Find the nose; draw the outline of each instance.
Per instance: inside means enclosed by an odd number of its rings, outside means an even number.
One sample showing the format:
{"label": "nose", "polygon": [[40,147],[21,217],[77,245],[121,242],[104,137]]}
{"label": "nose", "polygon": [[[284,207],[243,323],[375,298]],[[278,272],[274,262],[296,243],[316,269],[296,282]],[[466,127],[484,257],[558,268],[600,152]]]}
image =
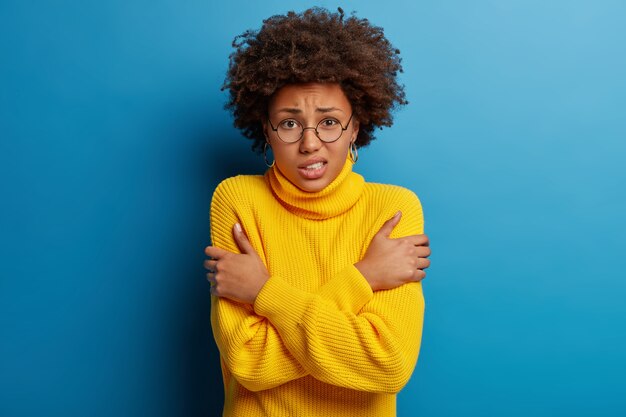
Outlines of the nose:
{"label": "nose", "polygon": [[311,153],[316,151],[322,146],[322,142],[317,136],[314,128],[305,128],[303,131],[303,136],[300,142],[300,151],[304,153]]}

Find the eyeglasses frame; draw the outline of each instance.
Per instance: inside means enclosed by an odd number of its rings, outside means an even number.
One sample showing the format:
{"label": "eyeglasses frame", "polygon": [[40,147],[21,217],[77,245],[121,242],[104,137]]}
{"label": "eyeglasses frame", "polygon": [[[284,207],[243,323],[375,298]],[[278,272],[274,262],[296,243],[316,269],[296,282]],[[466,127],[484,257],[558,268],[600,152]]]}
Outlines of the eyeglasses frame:
{"label": "eyeglasses frame", "polygon": [[[354,112],[352,112],[345,127],[344,128],[340,121],[337,121],[341,127],[342,131],[338,137],[332,141],[325,141],[321,138],[319,133],[317,129],[320,124],[327,119],[323,119],[314,127],[302,127],[302,130],[300,136],[296,141],[292,142],[288,142],[282,139],[278,133],[278,128],[274,128],[273,124],[269,118],[267,119],[272,131],[276,132],[277,137],[284,143],[289,144],[297,143],[302,139],[304,135],[304,131],[307,129],[313,129],[317,138],[321,141],[325,143],[333,143],[340,139],[344,132],[348,129],[350,124],[353,117]],[[286,120],[290,118],[285,118],[278,123],[278,125]]]}

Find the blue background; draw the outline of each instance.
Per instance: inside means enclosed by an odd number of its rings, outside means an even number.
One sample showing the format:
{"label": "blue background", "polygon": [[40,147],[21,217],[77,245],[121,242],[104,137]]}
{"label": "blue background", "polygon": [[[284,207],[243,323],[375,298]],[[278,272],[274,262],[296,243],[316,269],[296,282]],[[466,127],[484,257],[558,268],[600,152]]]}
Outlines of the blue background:
{"label": "blue background", "polygon": [[[209,321],[209,290],[202,267],[203,249],[210,242],[208,212],[212,190],[221,179],[239,173],[262,173],[265,165],[231,124],[221,88],[233,38],[272,14],[304,9],[312,3],[297,1],[232,2],[182,1],[1,1],[0,5],[0,177],[1,183],[0,416],[217,416],[222,402],[221,376]],[[387,36],[402,52],[405,73],[401,76],[411,103],[397,113],[394,127],[380,132],[378,141],[362,151],[356,169],[370,181],[395,183],[411,188],[420,196],[433,249],[432,266],[424,283],[427,308],[421,355],[414,376],[399,397],[399,416],[622,416],[626,414],[626,288],[624,266],[626,195],[626,3],[619,1],[397,1],[342,1],[341,6],[385,28]],[[334,9],[337,3],[319,2]]]}

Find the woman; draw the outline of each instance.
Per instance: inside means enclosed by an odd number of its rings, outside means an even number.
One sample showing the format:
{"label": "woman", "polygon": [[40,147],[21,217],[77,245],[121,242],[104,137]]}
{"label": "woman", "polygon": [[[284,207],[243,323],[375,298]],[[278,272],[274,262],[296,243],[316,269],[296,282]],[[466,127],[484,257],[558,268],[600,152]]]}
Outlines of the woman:
{"label": "woman", "polygon": [[397,186],[369,183],[352,171],[359,147],[369,144],[375,128],[392,125],[391,109],[405,103],[403,88],[395,80],[401,68],[397,50],[384,38],[382,29],[373,26],[366,20],[316,8],[297,14],[292,12],[265,20],[259,32],[248,31],[236,39],[225,86],[230,92],[229,108],[233,111],[235,123],[253,143],[254,149],[263,151],[269,168],[264,176],[238,176],[224,180],[215,191],[211,206],[211,231],[213,246],[207,247],[205,265],[213,294],[211,316],[214,335],[220,353],[225,389],[224,416],[395,416],[395,394],[407,383],[416,364],[421,338],[424,304],[420,282],[429,263],[428,238],[424,234],[421,204],[413,192]]}

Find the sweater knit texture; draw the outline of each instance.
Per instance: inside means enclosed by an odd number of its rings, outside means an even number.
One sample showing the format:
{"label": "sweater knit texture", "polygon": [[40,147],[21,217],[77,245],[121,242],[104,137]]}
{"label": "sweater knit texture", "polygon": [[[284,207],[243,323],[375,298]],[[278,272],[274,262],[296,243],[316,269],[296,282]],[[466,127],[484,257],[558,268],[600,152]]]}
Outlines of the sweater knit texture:
{"label": "sweater knit texture", "polygon": [[211,233],[213,245],[232,252],[241,253],[232,234],[233,225],[238,221],[270,273],[270,278],[262,288],[253,305],[238,303],[225,298],[212,297],[211,312],[212,329],[220,354],[225,394],[224,416],[267,416],[380,417],[396,415],[396,395],[407,383],[415,367],[420,347],[424,310],[424,302],[421,283],[413,282],[394,289],[374,292],[354,264],[363,258],[372,239],[384,223],[400,210],[403,216],[389,237],[394,238],[423,233],[423,218],[421,204],[413,192],[403,187],[365,182],[362,176],[352,171],[352,162],[348,159],[339,175],[322,191],[312,193],[300,190],[274,166],[263,175],[241,175],[223,180],[216,189],[211,204]]}

